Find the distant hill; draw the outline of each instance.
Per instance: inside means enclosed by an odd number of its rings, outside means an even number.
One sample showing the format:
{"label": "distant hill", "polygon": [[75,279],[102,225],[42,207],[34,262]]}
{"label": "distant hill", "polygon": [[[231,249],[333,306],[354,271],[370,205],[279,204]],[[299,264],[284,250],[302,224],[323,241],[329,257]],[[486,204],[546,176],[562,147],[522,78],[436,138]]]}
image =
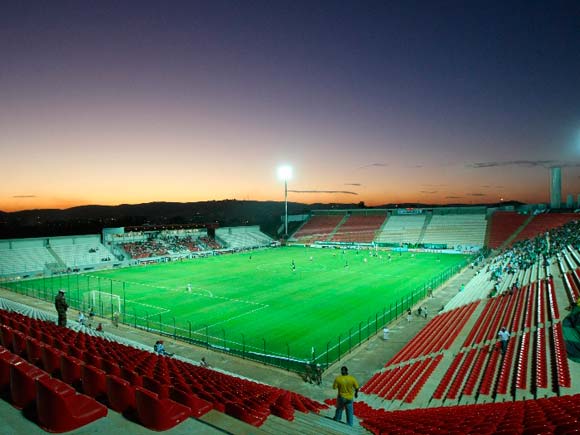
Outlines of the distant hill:
{"label": "distant hill", "polygon": [[[155,202],[139,204],[125,204],[114,206],[91,205],[75,207],[67,209],[43,209],[12,212],[0,212],[0,239],[12,238],[91,234],[100,233],[103,227],[119,227],[152,224],[204,224],[215,223],[222,226],[259,225],[263,231],[274,237],[281,222],[280,218],[284,213],[284,203],[280,201],[252,201],[222,200],[184,203],[170,202]],[[368,208],[362,202],[357,204],[322,203],[308,204],[288,202],[288,214],[303,214],[315,210]],[[385,204],[374,208],[415,207],[434,207],[421,204]]]}
{"label": "distant hill", "polygon": [[[201,224],[216,223],[220,226],[261,225],[262,230],[273,236],[281,222],[280,218],[284,213],[284,202],[272,202],[224,200],[186,203],[164,202],[156,202],[130,205],[106,206],[94,205],[74,207],[67,209],[46,209],[30,210],[7,213],[0,211],[0,238],[17,238],[100,233],[103,227],[116,227],[152,224]],[[315,204],[311,205],[288,202],[288,214],[298,214],[307,213],[311,210],[331,208],[330,204]],[[344,204],[344,208],[356,208],[355,204]]]}

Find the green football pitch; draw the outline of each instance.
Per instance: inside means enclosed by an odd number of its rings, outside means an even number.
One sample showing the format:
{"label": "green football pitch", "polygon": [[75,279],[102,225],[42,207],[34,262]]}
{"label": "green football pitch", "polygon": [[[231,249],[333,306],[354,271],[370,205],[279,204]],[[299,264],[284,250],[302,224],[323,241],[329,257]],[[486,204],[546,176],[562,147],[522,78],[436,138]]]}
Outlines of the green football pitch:
{"label": "green football pitch", "polygon": [[[204,345],[236,352],[254,359],[272,362],[272,358],[298,362],[315,358],[321,362],[330,362],[382,328],[384,324],[424,297],[428,287],[435,287],[458,271],[469,260],[465,255],[448,254],[326,249],[287,247],[188,260],[19,282],[17,290],[38,295],[50,300],[61,287],[67,289],[67,298],[71,307],[86,309],[93,304],[98,314],[109,316],[113,310],[121,313],[121,321],[170,335],[178,335]],[[69,310],[69,318],[76,319],[76,311]]]}

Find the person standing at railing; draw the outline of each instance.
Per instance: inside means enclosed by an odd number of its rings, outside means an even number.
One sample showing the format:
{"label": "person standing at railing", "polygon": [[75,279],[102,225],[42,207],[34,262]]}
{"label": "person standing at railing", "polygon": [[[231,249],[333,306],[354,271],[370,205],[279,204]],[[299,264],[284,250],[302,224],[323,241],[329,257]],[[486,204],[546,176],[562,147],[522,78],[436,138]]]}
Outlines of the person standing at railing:
{"label": "person standing at railing", "polygon": [[313,373],[314,377],[313,381],[318,385],[321,385],[322,383],[322,369],[320,364],[316,364],[316,366]]}
{"label": "person standing at railing", "polygon": [[55,306],[58,316],[58,326],[66,326],[67,322],[67,316],[66,314],[68,307],[65,296],[65,289],[60,289],[55,299]]}
{"label": "person standing at railing", "polygon": [[88,327],[91,328],[94,320],[95,314],[94,308],[92,307],[90,307],[88,315]]}

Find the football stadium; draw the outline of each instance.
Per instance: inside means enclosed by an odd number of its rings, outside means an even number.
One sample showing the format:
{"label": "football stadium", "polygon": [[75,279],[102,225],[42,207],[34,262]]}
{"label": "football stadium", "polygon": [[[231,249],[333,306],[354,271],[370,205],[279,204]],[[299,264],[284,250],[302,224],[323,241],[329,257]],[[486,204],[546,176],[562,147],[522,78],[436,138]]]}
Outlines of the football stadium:
{"label": "football stadium", "polygon": [[[498,207],[473,206],[420,208],[317,210],[307,215],[281,216],[280,237],[271,237],[255,226],[177,225],[103,228],[101,234],[0,240],[1,309],[0,314],[0,381],[2,418],[20,433],[66,432],[90,433],[166,431],[170,433],[311,434],[317,433],[432,434],[579,434],[580,400],[577,383],[580,378],[580,224],[577,212],[540,206]],[[331,383],[345,365],[361,387],[354,403],[354,426],[333,421],[337,399]],[[55,299],[64,297],[68,306],[64,325],[55,308]],[[509,334],[505,341],[497,336],[503,327]]]}
{"label": "football stadium", "polygon": [[0,24],[0,435],[94,435],[163,433],[178,435],[580,435],[580,1],[273,0],[3,1]]}

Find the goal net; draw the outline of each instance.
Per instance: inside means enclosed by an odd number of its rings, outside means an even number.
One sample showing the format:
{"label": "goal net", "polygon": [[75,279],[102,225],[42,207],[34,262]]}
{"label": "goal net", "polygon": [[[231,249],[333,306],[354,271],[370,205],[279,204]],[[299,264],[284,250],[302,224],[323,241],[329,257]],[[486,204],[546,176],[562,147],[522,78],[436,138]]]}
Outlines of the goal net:
{"label": "goal net", "polygon": [[88,312],[92,307],[96,313],[106,317],[111,316],[114,312],[121,313],[121,296],[101,291],[93,290],[83,294],[83,311]]}

